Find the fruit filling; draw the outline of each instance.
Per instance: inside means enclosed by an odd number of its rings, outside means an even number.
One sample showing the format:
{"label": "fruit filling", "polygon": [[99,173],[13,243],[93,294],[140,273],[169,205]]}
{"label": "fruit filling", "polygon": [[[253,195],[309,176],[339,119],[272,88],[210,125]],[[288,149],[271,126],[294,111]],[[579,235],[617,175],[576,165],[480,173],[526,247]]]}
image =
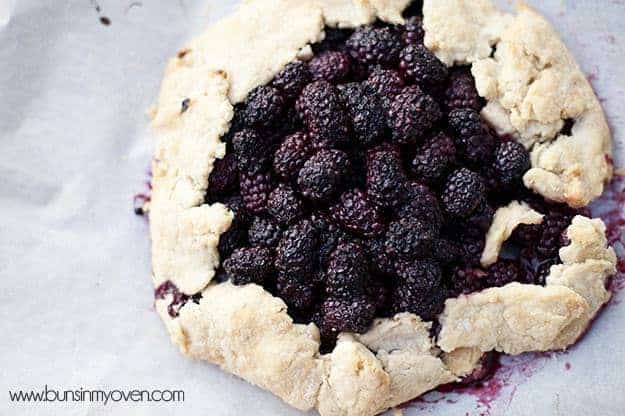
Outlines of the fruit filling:
{"label": "fruit filling", "polygon": [[[401,312],[412,312],[427,320],[436,320],[447,298],[513,282],[543,284],[550,266],[559,262],[558,249],[566,243],[564,233],[575,211],[546,201],[523,186],[521,177],[530,167],[529,151],[509,137],[499,137],[479,116],[484,102],[477,92],[469,66],[448,68],[423,45],[424,33],[419,15],[409,17],[404,25],[390,25],[379,22],[353,30],[327,28],[324,40],[313,46],[314,56],[307,62],[299,61],[288,64],[272,81],[251,91],[245,103],[237,105],[230,130],[222,139],[227,143],[227,155],[214,163],[205,202],[225,204],[235,215],[231,227],[219,240],[219,253],[223,264],[217,272],[217,281],[230,280],[234,285],[257,284],[284,300],[295,322],[314,322],[320,329],[323,351],[331,350],[339,332],[366,332],[375,317],[385,317]],[[541,225],[520,225],[506,243],[498,261],[487,268],[479,265],[485,237],[496,209],[515,200],[525,202],[545,216]],[[199,297],[180,294],[169,281],[157,290],[157,296],[174,295],[168,312],[174,317],[185,303]]]}

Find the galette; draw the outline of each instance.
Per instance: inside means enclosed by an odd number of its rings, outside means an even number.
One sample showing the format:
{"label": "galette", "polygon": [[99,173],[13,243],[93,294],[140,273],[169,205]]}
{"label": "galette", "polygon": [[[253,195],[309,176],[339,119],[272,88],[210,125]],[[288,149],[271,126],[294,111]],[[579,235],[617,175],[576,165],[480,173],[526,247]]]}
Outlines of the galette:
{"label": "galette", "polygon": [[152,166],[152,196],[149,209],[156,308],[173,341],[187,357],[208,361],[271,392],[299,410],[316,409],[322,416],[365,416],[377,414],[445,384],[478,382],[493,355],[565,349],[575,343],[610,297],[606,282],[615,272],[616,257],[606,240],[603,221],[590,218],[585,207],[600,195],[612,175],[611,138],[603,110],[583,72],[548,22],[528,6],[519,5],[514,13],[502,12],[487,0],[324,0],[249,0],[183,47],[168,64],[151,123],[157,140]]}

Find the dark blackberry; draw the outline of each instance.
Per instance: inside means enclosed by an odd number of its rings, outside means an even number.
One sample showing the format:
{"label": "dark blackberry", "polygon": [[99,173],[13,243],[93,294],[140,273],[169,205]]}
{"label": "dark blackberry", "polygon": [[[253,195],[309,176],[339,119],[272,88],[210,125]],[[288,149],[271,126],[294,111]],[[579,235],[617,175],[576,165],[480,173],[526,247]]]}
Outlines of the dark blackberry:
{"label": "dark blackberry", "polygon": [[455,297],[461,294],[468,294],[480,290],[486,286],[486,272],[480,268],[472,266],[459,266],[454,268],[450,276],[450,295]]}
{"label": "dark blackberry", "polygon": [[343,193],[340,198],[337,204],[330,209],[333,218],[348,230],[362,236],[371,237],[378,235],[384,232],[385,226],[381,216],[376,207],[368,201],[364,192],[358,189],[354,189]]}
{"label": "dark blackberry", "polygon": [[230,226],[226,232],[221,234],[219,238],[218,249],[220,257],[222,260],[228,257],[234,249],[243,246],[247,241],[247,229],[250,220],[249,215],[246,211],[241,197],[231,197],[224,201],[224,204],[233,212],[234,217]]}
{"label": "dark blackberry", "polygon": [[376,278],[371,277],[365,287],[365,293],[368,299],[372,301],[376,311],[376,316],[381,317],[389,316],[390,312],[391,292],[390,288],[381,280]]}
{"label": "dark blackberry", "polygon": [[405,84],[399,73],[395,70],[391,69],[384,69],[380,67],[376,67],[368,76],[367,83],[378,95],[382,101],[382,102],[387,112],[394,97],[400,93],[405,85]]}
{"label": "dark blackberry", "polygon": [[298,183],[300,190],[305,197],[312,200],[321,201],[326,201],[333,197],[340,189],[345,182],[347,173],[349,168],[349,160],[347,156],[344,152],[337,150],[321,150],[305,162],[299,173],[298,179]]}
{"label": "dark blackberry", "polygon": [[463,157],[468,164],[477,168],[482,168],[493,160],[495,151],[495,141],[492,135],[488,132],[484,130],[482,133],[466,137],[459,136],[456,141]]}
{"label": "dark blackberry", "polygon": [[405,45],[423,45],[423,43],[425,32],[422,25],[422,18],[418,16],[412,16],[406,20],[403,28],[402,35],[402,39]]}
{"label": "dark blackberry", "polygon": [[266,141],[261,138],[259,134],[252,130],[248,129],[244,129],[234,134],[232,141],[233,151],[237,161],[239,172],[245,174],[254,175],[261,171],[266,164],[267,160],[266,155]]}
{"label": "dark blackberry", "polygon": [[431,223],[435,230],[440,230],[443,223],[443,214],[436,196],[428,187],[417,182],[412,181],[406,186],[405,202],[396,210],[396,216],[402,218],[411,216]]}
{"label": "dark blackberry", "polygon": [[335,84],[339,83],[345,80],[350,71],[350,63],[349,58],[345,53],[337,51],[326,51],[314,56],[309,63],[309,69],[312,76],[313,80],[323,80]]}
{"label": "dark blackberry", "polygon": [[283,109],[285,103],[284,99],[279,90],[271,86],[258,86],[249,93],[243,113],[243,120],[248,126],[255,127],[264,127],[268,126],[279,117]]}
{"label": "dark blackberry", "polygon": [[486,287],[500,287],[512,282],[519,282],[526,283],[525,278],[526,277],[521,267],[516,262],[509,260],[500,260],[488,267],[486,278]]}
{"label": "dark blackberry", "polygon": [[415,16],[422,17],[423,11],[423,0],[413,0],[404,11],[403,10],[402,16],[406,18],[415,17]]}
{"label": "dark blackberry", "polygon": [[390,105],[388,112],[388,124],[392,132],[394,141],[400,144],[411,144],[422,138],[441,118],[442,114],[439,106],[433,98],[423,93],[419,87],[413,85],[404,88],[401,93],[396,96]]}
{"label": "dark blackberry", "polygon": [[324,31],[324,38],[321,42],[313,44],[312,48],[315,54],[328,50],[343,50],[345,42],[354,31],[350,29],[345,29],[333,28],[325,26]]}
{"label": "dark blackberry", "polygon": [[561,263],[560,257],[556,255],[546,258],[542,258],[538,256],[534,247],[527,247],[521,250],[521,255],[519,261],[525,272],[527,282],[539,285],[545,285],[547,276],[549,275],[551,266]]}
{"label": "dark blackberry", "polygon": [[398,283],[393,292],[393,309],[394,313],[405,312],[410,312],[415,314],[426,320],[431,320],[442,311],[445,298],[445,292],[441,284],[442,277],[440,267],[433,261],[425,260],[420,262],[404,263],[398,265]]}
{"label": "dark blackberry", "polygon": [[426,183],[435,185],[440,184],[445,177],[451,167],[455,164],[456,158],[456,149],[453,140],[443,133],[439,133],[423,145],[412,161],[412,170],[416,178]]}
{"label": "dark blackberry", "polygon": [[316,213],[311,216],[312,223],[317,233],[319,242],[318,253],[318,265],[321,269],[325,270],[331,254],[336,248],[340,241],[347,239],[347,234],[336,224],[323,214],[319,213]]}
{"label": "dark blackberry", "polygon": [[482,101],[476,89],[473,76],[471,74],[469,69],[465,68],[461,68],[451,72],[449,83],[445,92],[445,104],[448,110],[463,108],[469,108],[479,112],[482,107]]}
{"label": "dark blackberry", "polygon": [[281,273],[278,275],[276,289],[278,294],[290,307],[295,309],[296,312],[302,312],[311,308],[315,302],[315,289],[313,284],[293,275]]}
{"label": "dark blackberry", "polygon": [[262,284],[267,276],[271,273],[272,269],[273,259],[269,249],[262,247],[250,247],[248,248],[239,248],[234,251],[229,258],[224,261],[223,265],[230,278],[235,285],[242,285],[250,283]]}
{"label": "dark blackberry", "polygon": [[304,162],[311,156],[313,150],[311,145],[309,136],[303,132],[296,132],[286,137],[274,154],[273,165],[274,170],[282,179],[289,180],[295,179]]}
{"label": "dark blackberry", "polygon": [[312,77],[306,63],[297,61],[286,65],[275,77],[272,82],[273,86],[281,91],[284,97],[289,100],[296,99],[306,85],[311,82]]}
{"label": "dark blackberry", "polygon": [[330,327],[325,324],[323,317],[322,309],[322,305],[318,305],[315,311],[311,317],[311,321],[318,327],[320,335],[320,345],[319,350],[321,354],[326,354],[331,353],[335,346],[339,332],[337,330]]}
{"label": "dark blackberry", "polygon": [[446,212],[455,217],[465,218],[470,216],[479,206],[482,201],[485,197],[485,186],[480,176],[466,168],[461,168],[454,171],[448,178],[442,193],[442,203]]}
{"label": "dark blackberry", "polygon": [[311,275],[312,273],[318,244],[315,230],[312,224],[309,220],[303,220],[291,226],[284,232],[276,249],[276,254],[275,265],[279,272],[294,275]]}
{"label": "dark blackberry", "polygon": [[480,115],[476,110],[469,108],[452,109],[449,113],[448,120],[449,124],[456,134],[461,138],[469,138],[472,136],[480,136],[484,134],[484,127],[481,120]]}
{"label": "dark blackberry", "polygon": [[296,102],[296,108],[300,117],[316,139],[332,146],[338,142],[344,141],[348,134],[349,130],[348,118],[340,98],[338,90],[331,84],[326,81],[315,81],[305,87]]}
{"label": "dark blackberry", "polygon": [[238,176],[237,161],[233,153],[228,153],[221,159],[215,159],[212,171],[209,176],[208,191],[210,195],[223,195],[234,190],[238,187]]}
{"label": "dark blackberry", "polygon": [[370,150],[367,154],[366,168],[366,178],[367,194],[370,201],[381,207],[386,208],[398,206],[401,202],[405,192],[406,178],[399,151],[396,150],[389,146],[383,145]]}
{"label": "dark blackberry", "polygon": [[530,247],[534,245],[539,239],[542,233],[542,224],[519,224],[513,232],[511,236],[511,240],[519,244],[524,247]]}
{"label": "dark blackberry", "polygon": [[520,182],[523,175],[530,167],[530,157],[528,152],[523,145],[515,141],[507,141],[501,143],[497,149],[495,154],[494,167],[498,175],[501,182],[508,185]]}
{"label": "dark blackberry", "polygon": [[382,102],[374,92],[364,83],[349,83],[340,87],[340,93],[351,121],[355,139],[359,145],[369,146],[381,138],[386,128],[386,114]]}
{"label": "dark blackberry", "polygon": [[277,222],[283,224],[291,224],[303,216],[304,212],[304,206],[292,188],[288,185],[281,183],[270,193],[267,202],[267,212],[274,217]]}
{"label": "dark blackberry", "polygon": [[325,277],[326,291],[329,297],[352,298],[362,294],[364,289],[365,280],[368,278],[366,265],[367,261],[361,246],[357,244],[349,242],[341,242],[331,254],[329,260]]}
{"label": "dark blackberry", "polygon": [[266,209],[268,197],[272,187],[273,183],[271,174],[268,172],[262,172],[254,175],[240,174],[240,194],[247,210],[253,213],[260,213]]}
{"label": "dark blackberry", "polygon": [[400,62],[399,67],[400,71],[406,79],[411,80],[417,83],[425,85],[431,85],[444,82],[448,75],[447,67],[432,53],[428,49],[421,45],[408,45],[403,48],[399,55]]}
{"label": "dark blackberry", "polygon": [[479,230],[484,233],[486,233],[490,227],[492,220],[494,216],[494,209],[489,205],[488,201],[484,198],[480,203],[473,213],[468,217],[461,221],[462,227],[470,227]]}
{"label": "dark blackberry", "polygon": [[372,322],[375,315],[375,305],[366,297],[363,295],[350,299],[334,298],[327,298],[323,303],[321,307],[323,327],[322,332],[348,332],[363,333],[367,331]]}
{"label": "dark blackberry", "polygon": [[564,214],[552,212],[544,216],[541,226],[541,234],[536,246],[536,250],[539,256],[543,258],[547,258],[556,257],[562,245],[562,236],[571,222],[571,216]]}
{"label": "dark blackberry", "polygon": [[470,265],[479,265],[482,252],[485,244],[483,236],[476,236],[465,234],[460,236],[460,241],[463,252],[464,258],[464,262]]}
{"label": "dark blackberry", "polygon": [[363,245],[367,258],[369,261],[369,266],[372,272],[379,274],[388,275],[394,274],[394,260],[386,253],[385,246],[385,239],[383,238],[377,238],[367,239],[363,241]]}
{"label": "dark blackberry", "polygon": [[411,216],[399,219],[390,223],[386,235],[385,249],[388,254],[396,258],[404,259],[408,260],[416,258],[421,258],[429,255],[433,242],[437,237],[437,231],[431,223],[422,219]]}
{"label": "dark blackberry", "polygon": [[391,65],[397,62],[402,45],[400,36],[395,29],[388,27],[377,28],[370,26],[366,26],[358,29],[352,34],[346,42],[346,50],[352,58],[365,65],[373,65],[378,64],[387,65]]}
{"label": "dark blackberry", "polygon": [[452,264],[457,264],[463,260],[464,254],[462,247],[455,242],[445,238],[435,239],[432,245],[432,254],[435,259],[440,262],[440,264],[446,267]]}
{"label": "dark blackberry", "polygon": [[260,217],[255,217],[250,226],[248,232],[248,241],[253,246],[260,246],[273,249],[278,243],[282,234],[280,227],[274,221]]}

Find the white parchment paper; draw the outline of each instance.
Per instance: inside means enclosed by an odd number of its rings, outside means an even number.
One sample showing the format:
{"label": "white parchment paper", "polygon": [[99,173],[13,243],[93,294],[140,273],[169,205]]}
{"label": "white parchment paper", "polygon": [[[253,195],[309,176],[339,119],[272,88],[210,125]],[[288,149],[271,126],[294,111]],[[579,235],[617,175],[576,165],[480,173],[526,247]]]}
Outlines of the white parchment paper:
{"label": "white parchment paper", "polygon": [[[165,62],[187,38],[230,10],[235,1],[147,0],[70,0],[66,1],[0,0],[0,328],[0,415],[167,415],[176,414],[229,415],[298,415],[278,399],[210,365],[185,359],[173,346],[152,307],[153,291],[150,275],[147,222],[132,213],[132,195],[144,191],[152,145],[144,112],[156,97]],[[621,415],[625,413],[625,327],[622,323],[625,309],[619,297],[604,312],[582,342],[567,353],[533,358],[524,356],[499,385],[491,385],[494,400],[484,391],[476,395],[427,395],[431,403],[417,402],[405,409],[406,414],[467,415]],[[623,147],[625,99],[625,6],[620,0],[550,0],[531,2],[551,19],[593,82],[609,116],[616,142],[616,166],[623,166]],[[42,389],[46,385],[55,389],[184,389],[184,403],[11,403],[8,391]]]}

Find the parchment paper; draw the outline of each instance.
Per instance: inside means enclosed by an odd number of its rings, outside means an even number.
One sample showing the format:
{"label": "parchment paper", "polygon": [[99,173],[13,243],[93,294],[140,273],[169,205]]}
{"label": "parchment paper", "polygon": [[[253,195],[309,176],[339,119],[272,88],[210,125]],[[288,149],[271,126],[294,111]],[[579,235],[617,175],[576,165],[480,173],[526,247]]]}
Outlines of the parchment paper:
{"label": "parchment paper", "polygon": [[[150,277],[148,223],[132,213],[132,196],[145,190],[152,145],[144,112],[156,97],[165,62],[186,39],[229,10],[234,1],[159,0],[71,1],[0,0],[0,309],[0,414],[65,415],[164,415],[179,414],[228,415],[299,415],[278,399],[210,365],[185,359],[173,346],[152,307],[153,291]],[[625,410],[625,327],[622,323],[624,308],[619,294],[579,345],[566,354],[518,358],[508,375],[477,395],[431,395],[405,408],[405,414],[484,415],[621,415]],[[591,78],[603,101],[616,137],[616,166],[623,166],[625,68],[625,6],[618,0],[530,1],[550,18]],[[10,403],[8,390],[41,389],[45,385],[59,389],[184,389],[184,403]]]}

